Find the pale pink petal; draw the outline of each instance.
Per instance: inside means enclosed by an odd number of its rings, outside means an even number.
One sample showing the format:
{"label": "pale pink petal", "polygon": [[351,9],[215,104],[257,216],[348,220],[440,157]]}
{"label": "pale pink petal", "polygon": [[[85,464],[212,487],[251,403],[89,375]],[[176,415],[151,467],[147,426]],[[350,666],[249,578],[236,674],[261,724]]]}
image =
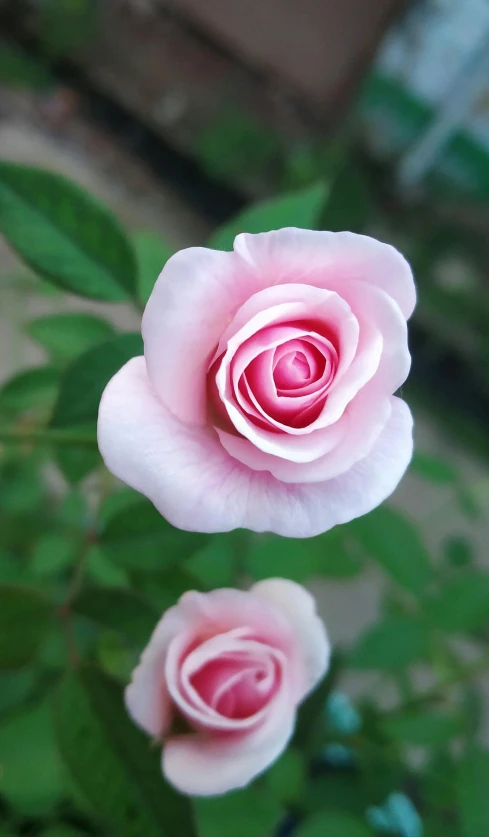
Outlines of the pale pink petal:
{"label": "pale pink petal", "polygon": [[363,514],[376,507],[394,490],[408,465],[412,454],[412,418],[407,404],[394,398],[391,416],[370,454],[342,476],[325,482],[300,485],[282,483],[267,473],[254,471],[239,463],[223,447],[215,431],[209,428],[191,427],[175,419],[156,398],[149,382],[143,358],[134,358],[109,382],[102,399],[99,416],[99,446],[108,468],[121,479],[150,498],[161,513],[175,526],[192,531],[214,532],[245,528],[260,532],[269,531],[291,537],[310,537]]}
{"label": "pale pink petal", "polygon": [[295,719],[294,707],[285,693],[281,706],[275,706],[266,719],[257,729],[240,735],[226,734],[220,736],[200,734],[170,737],[164,745],[162,764],[163,772],[168,781],[182,793],[193,796],[208,796],[219,795],[245,786],[274,762],[287,746],[293,732]]}
{"label": "pale pink petal", "polygon": [[336,290],[340,293],[340,287],[344,297],[358,317],[361,331],[367,326],[374,327],[380,331],[383,340],[382,353],[377,370],[374,375],[378,390],[391,395],[403,384],[407,377],[410,369],[411,359],[408,346],[407,331],[407,323],[397,303],[384,291],[374,286],[358,281],[335,283]]}
{"label": "pale pink petal", "polygon": [[283,612],[289,620],[306,669],[306,687],[301,699],[316,686],[323,677],[328,669],[330,656],[330,645],[324,624],[317,614],[315,599],[304,587],[288,579],[274,578],[261,581],[252,586],[250,592],[265,599]]}
{"label": "pale pink petal", "polygon": [[[227,655],[236,657],[244,654],[257,658],[265,654],[277,665],[277,688],[281,688],[292,676],[293,672],[289,670],[287,657],[282,651],[250,638],[250,628],[239,628],[209,638],[185,655],[185,645],[188,641],[188,637],[183,637],[183,645],[180,637],[176,637],[169,646],[165,669],[166,680],[171,698],[182,714],[192,722],[213,730],[239,732],[243,732],[257,726],[271,709],[271,701],[253,715],[238,719],[224,716],[207,704],[191,685],[190,678],[196,670],[212,660]],[[300,675],[299,684],[303,685],[304,679],[303,670],[296,668]]]}
{"label": "pale pink petal", "polygon": [[[324,452],[310,461],[292,461],[266,453],[255,446],[249,440],[217,429],[220,439],[227,451],[242,463],[258,471],[268,471],[278,479],[287,483],[301,483],[320,482],[334,478],[344,473],[369,454],[389,419],[391,413],[392,397],[379,396],[368,384],[352,401],[347,407],[344,414],[332,428],[316,431],[306,439],[317,438],[319,445],[323,437],[325,442]],[[329,444],[328,431],[338,431],[335,445]]]}
{"label": "pale pink petal", "polygon": [[388,293],[397,303],[406,319],[410,316],[415,306],[416,294],[411,270],[406,260],[395,248],[368,236],[347,232],[312,231],[293,228],[286,228],[254,235],[243,233],[237,236],[234,243],[235,251],[252,269],[265,278],[264,284],[303,283],[328,289],[332,279],[343,281],[355,279],[377,286]]}
{"label": "pale pink petal", "polygon": [[133,670],[131,683],[125,689],[125,702],[127,710],[135,722],[151,736],[160,737],[165,733],[171,722],[173,713],[171,700],[164,676],[165,661],[168,647],[172,639],[187,626],[187,622],[180,610],[175,606],[166,611],[154,630],[149,642],[140,659],[139,665]]}
{"label": "pale pink petal", "polygon": [[206,419],[206,387],[205,378],[209,361],[222,334],[232,315],[253,290],[253,276],[234,254],[197,247],[180,251],[169,259],[157,280],[145,310],[142,323],[146,363],[151,381],[163,403],[181,420],[204,424]]}

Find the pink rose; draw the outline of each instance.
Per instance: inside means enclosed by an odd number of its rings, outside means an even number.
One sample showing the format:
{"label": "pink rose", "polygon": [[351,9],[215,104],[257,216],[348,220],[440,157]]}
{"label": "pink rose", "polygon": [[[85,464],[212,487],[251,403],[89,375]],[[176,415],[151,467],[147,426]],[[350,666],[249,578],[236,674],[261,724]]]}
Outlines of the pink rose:
{"label": "pink rose", "polygon": [[406,321],[415,306],[415,289],[409,265],[393,247],[363,235],[288,229],[255,235],[237,235],[232,253],[193,247],[175,254],[168,262],[157,281],[143,317],[144,356],[131,360],[108,384],[101,403],[99,419],[99,446],[109,470],[152,500],[159,511],[177,527],[205,532],[226,531],[241,527],[293,537],[310,537],[368,512],[392,494],[412,456],[412,418],[406,403],[392,395],[406,379],[410,365]]}
{"label": "pink rose", "polygon": [[[134,721],[152,736],[164,739],[162,769],[167,779],[183,793],[203,796],[219,794],[244,786],[265,769],[282,753],[293,732],[297,706],[325,674],[329,659],[329,646],[324,626],[316,614],[313,598],[302,586],[286,579],[270,579],[254,585],[249,592],[232,589],[219,589],[209,593],[186,592],[176,605],[168,610],[157,625],[126,691],[126,706]],[[186,723],[191,731],[182,734],[172,732],[173,720]]]}

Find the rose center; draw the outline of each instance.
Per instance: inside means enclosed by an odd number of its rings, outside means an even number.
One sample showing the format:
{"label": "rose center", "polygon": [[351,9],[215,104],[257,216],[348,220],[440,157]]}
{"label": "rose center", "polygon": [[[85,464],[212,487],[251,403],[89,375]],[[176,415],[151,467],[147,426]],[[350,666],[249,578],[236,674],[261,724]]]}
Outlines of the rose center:
{"label": "rose center", "polygon": [[234,719],[243,719],[255,714],[267,704],[276,687],[276,671],[272,660],[243,658],[235,652],[230,656],[211,660],[194,674],[191,681],[193,687],[206,704],[223,716]]}

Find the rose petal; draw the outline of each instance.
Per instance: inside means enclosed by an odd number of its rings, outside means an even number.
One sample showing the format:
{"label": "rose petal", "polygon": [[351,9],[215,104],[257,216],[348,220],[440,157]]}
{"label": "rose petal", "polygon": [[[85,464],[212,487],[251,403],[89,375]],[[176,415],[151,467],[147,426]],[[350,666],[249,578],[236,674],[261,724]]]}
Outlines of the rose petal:
{"label": "rose petal", "polygon": [[317,616],[315,599],[304,587],[288,579],[274,578],[261,581],[252,586],[250,592],[265,599],[283,612],[289,620],[297,643],[306,668],[306,687],[301,699],[322,679],[328,668],[330,656],[330,646],[323,621]]}
{"label": "rose petal", "polygon": [[255,730],[239,735],[208,736],[204,733],[200,734],[170,737],[167,741],[163,751],[162,768],[166,779],[182,793],[194,796],[209,796],[222,794],[245,786],[278,758],[285,748],[293,732],[295,719],[295,712],[285,693],[281,705],[268,715],[266,721]]}
{"label": "rose petal", "polygon": [[146,362],[151,382],[164,404],[178,417],[185,421],[203,424],[206,419],[206,386],[205,379],[209,360],[229,319],[229,312],[236,310],[249,293],[254,279],[243,275],[246,271],[242,264],[240,273],[235,254],[196,247],[180,251],[169,259],[157,280],[145,310],[142,323]]}
{"label": "rose petal", "polygon": [[[239,719],[224,716],[203,701],[190,682],[191,675],[206,663],[223,655],[238,655],[243,652],[256,656],[268,649],[261,643],[242,636],[243,633],[251,633],[249,628],[236,628],[226,633],[221,633],[208,639],[185,656],[185,643],[189,642],[187,636],[177,637],[170,643],[165,668],[165,678],[169,692],[175,704],[185,716],[193,722],[214,730],[240,732],[256,727],[271,709],[277,698],[273,699],[254,715]],[[283,652],[268,645],[269,652],[281,670],[281,688],[290,675],[287,669],[287,659]]]}
{"label": "rose petal", "polygon": [[254,272],[266,278],[264,284],[301,283],[329,289],[332,278],[341,282],[353,279],[381,288],[395,300],[407,320],[412,313],[416,300],[416,293],[410,266],[401,254],[393,247],[368,236],[347,232],[312,231],[293,228],[286,228],[257,235],[242,233],[235,238],[234,249]]}
{"label": "rose petal", "polygon": [[[372,394],[368,384],[348,406],[344,414],[332,428],[315,431],[313,435],[320,442],[323,436],[328,443],[323,453],[308,462],[298,462],[271,455],[257,448],[247,439],[230,434],[220,429],[216,430],[225,449],[242,463],[258,471],[268,471],[276,478],[287,483],[315,483],[334,478],[344,473],[369,454],[389,419],[391,412],[392,397],[382,397],[377,393]],[[336,444],[330,446],[327,434],[327,430],[338,430]]]}
{"label": "rose petal", "polygon": [[134,358],[109,382],[102,399],[99,415],[99,446],[107,466],[115,475],[150,498],[161,513],[175,526],[192,531],[208,532],[229,531],[235,528],[248,528],[254,531],[270,531],[290,537],[311,537],[363,514],[376,507],[394,490],[408,465],[412,454],[412,419],[408,406],[399,399],[393,398],[391,417],[369,455],[344,475],[328,481],[301,485],[282,483],[265,472],[254,471],[240,464],[224,450],[214,430],[186,425],[174,418],[156,398],[148,379],[144,358]]}

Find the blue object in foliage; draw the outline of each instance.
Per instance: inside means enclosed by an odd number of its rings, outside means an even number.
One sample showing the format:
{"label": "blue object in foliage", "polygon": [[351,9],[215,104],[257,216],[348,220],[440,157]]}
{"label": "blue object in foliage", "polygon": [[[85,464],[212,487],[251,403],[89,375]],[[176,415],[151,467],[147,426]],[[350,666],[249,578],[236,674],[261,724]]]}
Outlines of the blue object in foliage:
{"label": "blue object in foliage", "polygon": [[355,766],[357,762],[356,754],[348,747],[340,743],[331,743],[324,748],[322,755],[325,762],[332,767],[342,768],[346,768]]}
{"label": "blue object in foliage", "polygon": [[335,732],[345,735],[352,735],[358,732],[362,725],[362,721],[358,712],[346,694],[340,691],[333,691],[329,696],[326,702],[325,710],[328,727]]}
{"label": "blue object in foliage", "polygon": [[422,821],[415,807],[409,798],[404,793],[392,793],[388,798],[384,806],[380,807],[376,806],[369,807],[366,812],[366,818],[371,827],[382,834],[388,834],[394,837],[422,837],[423,833]]}

